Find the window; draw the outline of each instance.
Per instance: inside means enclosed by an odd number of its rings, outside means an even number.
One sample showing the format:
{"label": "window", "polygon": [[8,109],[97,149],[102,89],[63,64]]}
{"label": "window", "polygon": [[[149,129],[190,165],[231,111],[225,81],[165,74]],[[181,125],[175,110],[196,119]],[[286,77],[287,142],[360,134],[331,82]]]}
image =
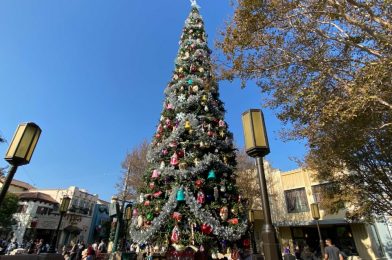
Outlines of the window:
{"label": "window", "polygon": [[319,185],[315,185],[311,187],[314,200],[315,203],[320,203],[322,200],[322,191],[324,187],[322,187],[327,185],[325,184],[321,184]]}
{"label": "window", "polygon": [[305,212],[309,211],[309,208],[305,190],[305,188],[298,188],[300,189],[287,190],[284,192],[286,201],[287,209],[288,213],[292,213]]}
{"label": "window", "polygon": [[36,212],[36,214],[40,215],[44,215],[48,214],[48,208],[40,206],[38,206]]}

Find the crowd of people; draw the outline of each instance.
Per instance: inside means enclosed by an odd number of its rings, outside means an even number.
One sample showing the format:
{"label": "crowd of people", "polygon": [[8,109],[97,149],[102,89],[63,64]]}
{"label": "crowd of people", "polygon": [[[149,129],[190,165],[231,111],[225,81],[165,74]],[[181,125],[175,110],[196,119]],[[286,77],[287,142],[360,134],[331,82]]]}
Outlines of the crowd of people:
{"label": "crowd of people", "polygon": [[[75,243],[71,241],[71,245],[63,247],[62,253],[65,260],[95,260],[99,254],[107,253],[107,246],[104,240],[96,241],[92,244],[85,245],[83,241]],[[0,255],[28,254],[35,254],[48,253],[51,244],[45,242],[43,239],[35,239],[37,240],[32,240],[18,244],[16,240],[0,240]]]}
{"label": "crowd of people", "polygon": [[31,240],[27,242],[23,242],[19,244],[16,240],[12,241],[0,240],[0,254],[6,255],[21,254],[38,254],[46,252],[48,252],[50,247],[49,243],[44,243],[46,242],[42,239],[38,239],[34,240]]}
{"label": "crowd of people", "polygon": [[64,246],[62,252],[63,250],[63,255],[65,260],[95,260],[98,255],[103,253],[107,253],[107,246],[104,240],[99,241],[96,241],[92,244],[85,245],[83,241],[82,241],[78,243],[73,243],[72,242],[70,246]]}

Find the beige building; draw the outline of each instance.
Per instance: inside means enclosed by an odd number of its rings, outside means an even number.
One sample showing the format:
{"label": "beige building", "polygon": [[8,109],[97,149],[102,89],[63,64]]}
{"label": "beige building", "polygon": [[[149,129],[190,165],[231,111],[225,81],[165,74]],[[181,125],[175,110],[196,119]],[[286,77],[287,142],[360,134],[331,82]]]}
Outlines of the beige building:
{"label": "beige building", "polygon": [[[316,251],[320,251],[316,222],[312,217],[309,204],[321,202],[320,190],[323,185],[329,185],[326,183],[319,183],[312,178],[312,172],[300,169],[284,172],[272,169],[266,161],[265,165],[268,188],[270,195],[271,211],[272,219],[277,231],[278,238],[282,246],[282,252],[285,245],[290,245],[291,252],[294,253],[294,249],[297,245],[301,251],[305,245]],[[330,215],[325,214],[324,210],[320,209],[320,213],[321,217],[319,222],[323,240],[329,238],[333,240],[338,247],[353,259],[389,259],[387,249],[391,242],[390,235],[386,236],[386,241],[380,240],[380,233],[384,232],[384,226],[371,225],[363,223],[348,223],[345,218],[345,210],[340,210],[338,214]],[[258,249],[262,249],[261,234],[262,219],[255,221],[255,237]],[[260,202],[256,201],[253,206],[253,209],[261,209]]]}

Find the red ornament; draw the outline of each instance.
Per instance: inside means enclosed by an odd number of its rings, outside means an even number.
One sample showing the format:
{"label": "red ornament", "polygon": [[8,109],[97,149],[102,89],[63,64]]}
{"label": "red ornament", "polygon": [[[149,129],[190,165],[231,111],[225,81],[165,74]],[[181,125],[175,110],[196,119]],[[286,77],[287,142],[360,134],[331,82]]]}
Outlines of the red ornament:
{"label": "red ornament", "polygon": [[178,152],[177,150],[177,154],[179,158],[185,157],[184,156],[184,151],[183,150],[179,150]]}
{"label": "red ornament", "polygon": [[160,133],[158,133],[154,136],[159,139],[161,137]]}
{"label": "red ornament", "polygon": [[238,218],[231,218],[233,219],[229,219],[228,221],[230,224],[237,225],[239,222]]}
{"label": "red ornament", "polygon": [[250,239],[245,239],[244,238],[243,243],[244,248],[250,248]]}
{"label": "red ornament", "polygon": [[199,179],[195,181],[195,183],[196,187],[200,188],[203,184],[203,180],[201,179]]}
{"label": "red ornament", "polygon": [[150,201],[146,200],[144,203],[144,206],[149,206],[150,205]]}
{"label": "red ornament", "polygon": [[204,222],[201,226],[201,229],[202,233],[206,234],[210,234],[212,231],[213,230],[212,227],[205,223]]}

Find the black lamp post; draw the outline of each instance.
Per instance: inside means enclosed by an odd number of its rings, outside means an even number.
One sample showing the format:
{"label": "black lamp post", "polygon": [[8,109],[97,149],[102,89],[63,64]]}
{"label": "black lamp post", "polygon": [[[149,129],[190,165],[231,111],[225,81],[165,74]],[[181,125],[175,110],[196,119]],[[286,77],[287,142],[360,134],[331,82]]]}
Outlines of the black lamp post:
{"label": "black lamp post", "polygon": [[263,116],[262,111],[258,109],[251,109],[242,114],[242,118],[245,141],[245,147],[248,155],[256,159],[259,181],[262,198],[262,204],[264,216],[264,223],[262,229],[263,251],[266,260],[273,260],[282,259],[280,249],[275,230],[272,224],[268,194],[265,175],[263,165],[263,157],[270,152],[268,140]]}
{"label": "black lamp post", "polygon": [[18,167],[29,163],[41,133],[40,127],[34,123],[23,123],[19,125],[14,135],[10,145],[6,153],[5,159],[11,166],[8,173],[1,190],[0,197],[0,205],[1,205],[7,192],[10,185]]}
{"label": "black lamp post", "polygon": [[311,209],[311,213],[314,220],[316,220],[317,229],[318,231],[319,239],[321,254],[321,255],[323,259],[324,251],[324,245],[319,225],[320,213],[318,203],[312,203],[311,205],[310,203]]}
{"label": "black lamp post", "polygon": [[117,201],[116,200],[117,218],[117,223],[116,227],[115,236],[114,238],[112,252],[116,252],[118,249],[118,242],[120,235],[120,231],[123,225],[123,216],[125,208],[126,196],[127,196],[128,184],[130,172],[130,165],[129,163],[124,184],[123,195],[121,207],[119,207],[119,205]]}
{"label": "black lamp post", "polygon": [[59,208],[60,216],[60,217],[58,225],[54,235],[53,235],[51,243],[49,250],[49,253],[56,253],[56,249],[58,245],[59,231],[62,221],[63,217],[66,213],[68,210],[70,204],[71,198],[67,197],[69,196],[64,196],[61,202],[60,209]]}

